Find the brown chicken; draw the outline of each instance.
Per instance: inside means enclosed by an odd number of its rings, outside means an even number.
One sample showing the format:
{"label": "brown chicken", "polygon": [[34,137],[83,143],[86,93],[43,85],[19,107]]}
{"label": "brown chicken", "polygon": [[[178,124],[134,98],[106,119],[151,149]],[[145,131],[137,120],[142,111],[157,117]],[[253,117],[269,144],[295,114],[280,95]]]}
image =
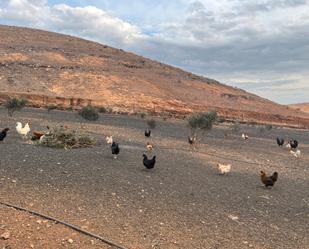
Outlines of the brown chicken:
{"label": "brown chicken", "polygon": [[265,172],[263,171],[259,172],[261,173],[261,179],[262,183],[266,186],[264,187],[274,186],[274,184],[277,180],[278,178],[278,174],[279,173],[275,172],[270,176],[267,176]]}

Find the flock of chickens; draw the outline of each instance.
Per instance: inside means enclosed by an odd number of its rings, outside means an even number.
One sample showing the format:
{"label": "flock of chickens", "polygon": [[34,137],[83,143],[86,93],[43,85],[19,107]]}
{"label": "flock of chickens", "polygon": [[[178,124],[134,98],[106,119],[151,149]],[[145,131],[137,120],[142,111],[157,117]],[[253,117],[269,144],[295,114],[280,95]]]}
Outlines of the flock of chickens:
{"label": "flock of chickens", "polygon": [[[268,177],[264,171],[260,171],[260,175],[262,183],[267,187],[273,186],[278,179],[278,172],[274,172],[274,173]],[[120,151],[119,144],[113,140],[113,136],[107,136],[106,139],[107,144],[110,145],[112,154],[116,160]],[[290,149],[291,154],[296,157],[300,157],[301,152],[298,148],[298,141],[294,139],[290,139],[285,146]],[[16,130],[18,134],[20,134],[23,138],[27,138],[29,131],[30,133],[30,127],[28,122],[23,126],[21,122],[16,122]],[[143,165],[148,169],[154,168],[156,162],[156,158],[155,154],[150,160],[144,152],[143,154]],[[216,166],[221,175],[226,174],[230,172],[232,167],[230,163],[226,165],[218,163]],[[0,133],[0,142],[2,142],[5,138],[10,129],[5,127]],[[45,133],[39,133],[34,131],[32,136],[39,140]],[[277,137],[277,143],[279,147],[283,146],[285,142],[283,138]],[[188,142],[191,146],[196,142],[196,137],[188,137]],[[153,145],[149,142],[147,142],[146,147],[148,151],[153,151]],[[148,138],[151,136],[151,130],[145,130],[144,136]],[[245,140],[249,139],[248,135],[243,133],[241,137]],[[48,130],[50,128],[47,126]]]}

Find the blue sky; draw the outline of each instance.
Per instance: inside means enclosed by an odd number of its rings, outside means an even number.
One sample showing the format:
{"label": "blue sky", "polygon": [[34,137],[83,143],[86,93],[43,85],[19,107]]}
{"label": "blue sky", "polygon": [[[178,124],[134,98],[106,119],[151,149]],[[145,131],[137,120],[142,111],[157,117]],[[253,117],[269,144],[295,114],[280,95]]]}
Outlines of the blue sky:
{"label": "blue sky", "polygon": [[309,102],[309,34],[309,0],[216,0],[176,0],[172,1],[130,0],[92,0],[88,1],[82,0],[75,1],[51,0],[0,0],[0,24],[6,24],[24,26],[43,29],[77,36],[92,40],[115,47],[120,48],[194,72],[249,91],[283,104],[303,102]]}

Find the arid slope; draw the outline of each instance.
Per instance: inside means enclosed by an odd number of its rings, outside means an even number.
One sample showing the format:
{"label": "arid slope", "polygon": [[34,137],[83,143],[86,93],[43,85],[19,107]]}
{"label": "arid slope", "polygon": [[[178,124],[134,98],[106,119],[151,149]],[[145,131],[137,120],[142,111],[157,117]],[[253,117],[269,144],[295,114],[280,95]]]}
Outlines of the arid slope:
{"label": "arid slope", "polygon": [[29,98],[31,105],[42,106],[52,104],[56,104],[74,108],[91,103],[97,106],[109,106],[120,111],[130,112],[147,111],[159,113],[165,112],[170,114],[182,116],[193,111],[204,111],[215,108],[222,115],[228,119],[236,119],[244,121],[269,122],[285,125],[309,127],[309,115],[285,106],[280,105],[246,92],[242,90],[230,87],[213,80],[195,75],[177,68],[126,52],[97,43],[65,35],[33,29],[5,26],[0,26],[0,102],[4,101],[10,96],[14,95]]}

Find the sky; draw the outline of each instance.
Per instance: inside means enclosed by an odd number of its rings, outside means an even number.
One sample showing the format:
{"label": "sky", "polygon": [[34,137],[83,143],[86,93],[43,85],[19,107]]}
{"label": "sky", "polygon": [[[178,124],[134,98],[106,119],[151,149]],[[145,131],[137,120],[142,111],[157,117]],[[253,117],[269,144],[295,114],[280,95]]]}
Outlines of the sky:
{"label": "sky", "polygon": [[87,0],[0,0],[0,24],[22,26],[36,28],[68,34],[92,40],[114,47],[119,48],[193,72],[248,91],[282,104],[309,102],[309,0],[167,0]]}

